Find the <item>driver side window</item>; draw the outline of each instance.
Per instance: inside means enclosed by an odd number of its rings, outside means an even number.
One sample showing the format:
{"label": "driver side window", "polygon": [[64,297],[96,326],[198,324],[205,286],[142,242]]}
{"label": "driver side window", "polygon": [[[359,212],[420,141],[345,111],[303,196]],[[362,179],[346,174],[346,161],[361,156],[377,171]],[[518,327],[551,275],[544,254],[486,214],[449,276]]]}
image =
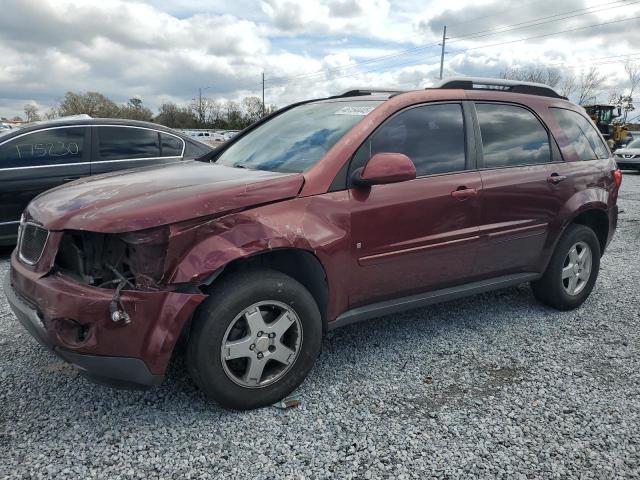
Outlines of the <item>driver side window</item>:
{"label": "driver side window", "polygon": [[415,165],[418,176],[441,174],[465,170],[466,164],[464,121],[461,104],[437,104],[410,108],[396,115],[382,125],[360,148],[353,157],[349,171],[349,179],[357,168],[364,166],[369,159],[377,153],[401,153],[407,155]]}

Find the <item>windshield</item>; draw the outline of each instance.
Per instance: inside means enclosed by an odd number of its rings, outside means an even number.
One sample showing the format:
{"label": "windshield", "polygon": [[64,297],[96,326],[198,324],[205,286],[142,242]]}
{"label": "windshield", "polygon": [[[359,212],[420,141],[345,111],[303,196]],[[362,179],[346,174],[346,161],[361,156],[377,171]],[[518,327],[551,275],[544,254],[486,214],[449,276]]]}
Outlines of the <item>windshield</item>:
{"label": "windshield", "polygon": [[636,148],[640,149],[640,138],[638,138],[633,140],[625,147],[628,148]]}
{"label": "windshield", "polygon": [[222,153],[215,163],[228,166],[279,172],[302,172],[310,168],[318,162],[334,144],[378,105],[381,101],[336,101],[336,102],[304,104],[293,108],[275,117],[244,136]]}

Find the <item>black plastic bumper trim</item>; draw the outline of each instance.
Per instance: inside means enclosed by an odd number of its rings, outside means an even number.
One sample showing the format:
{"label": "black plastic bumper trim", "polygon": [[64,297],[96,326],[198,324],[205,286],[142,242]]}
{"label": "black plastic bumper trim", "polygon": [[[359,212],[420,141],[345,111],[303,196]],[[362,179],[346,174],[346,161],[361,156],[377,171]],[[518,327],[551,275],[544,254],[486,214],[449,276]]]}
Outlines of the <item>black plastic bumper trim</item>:
{"label": "black plastic bumper trim", "polygon": [[36,310],[24,301],[16,292],[11,283],[10,272],[8,272],[3,283],[4,292],[10,306],[18,320],[33,337],[43,346],[52,351],[64,360],[80,370],[83,375],[96,382],[122,388],[147,388],[158,385],[162,382],[164,376],[151,373],[146,365],[141,359],[126,357],[113,357],[74,352],[55,345],[49,339],[46,328],[43,324]]}

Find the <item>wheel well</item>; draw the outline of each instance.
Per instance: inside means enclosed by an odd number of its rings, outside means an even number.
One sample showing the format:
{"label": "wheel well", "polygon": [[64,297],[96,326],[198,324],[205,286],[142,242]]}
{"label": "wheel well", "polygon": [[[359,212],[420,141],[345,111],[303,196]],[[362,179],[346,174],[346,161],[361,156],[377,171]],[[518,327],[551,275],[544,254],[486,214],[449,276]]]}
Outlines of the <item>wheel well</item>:
{"label": "wheel well", "polygon": [[608,235],[609,223],[607,215],[604,211],[593,209],[581,213],[576,217],[575,217],[572,223],[584,225],[592,229],[598,238],[600,245],[601,256],[604,252]]}
{"label": "wheel well", "polygon": [[323,328],[326,329],[328,301],[328,285],[325,271],[319,259],[311,252],[299,249],[276,249],[232,261],[224,267],[223,271],[215,277],[211,285],[215,285],[216,281],[220,278],[231,273],[253,268],[268,268],[279,271],[293,278],[304,286],[314,298],[320,311],[323,322]]}

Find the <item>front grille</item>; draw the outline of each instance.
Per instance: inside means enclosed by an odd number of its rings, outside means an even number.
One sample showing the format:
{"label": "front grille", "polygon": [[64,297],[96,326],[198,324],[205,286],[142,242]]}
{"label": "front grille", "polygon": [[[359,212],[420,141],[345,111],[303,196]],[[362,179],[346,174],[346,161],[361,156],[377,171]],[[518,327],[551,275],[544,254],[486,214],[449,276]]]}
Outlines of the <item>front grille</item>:
{"label": "front grille", "polygon": [[31,223],[26,223],[21,226],[19,242],[19,256],[22,261],[29,265],[34,265],[39,261],[42,255],[48,238],[49,232],[48,230],[38,225]]}

